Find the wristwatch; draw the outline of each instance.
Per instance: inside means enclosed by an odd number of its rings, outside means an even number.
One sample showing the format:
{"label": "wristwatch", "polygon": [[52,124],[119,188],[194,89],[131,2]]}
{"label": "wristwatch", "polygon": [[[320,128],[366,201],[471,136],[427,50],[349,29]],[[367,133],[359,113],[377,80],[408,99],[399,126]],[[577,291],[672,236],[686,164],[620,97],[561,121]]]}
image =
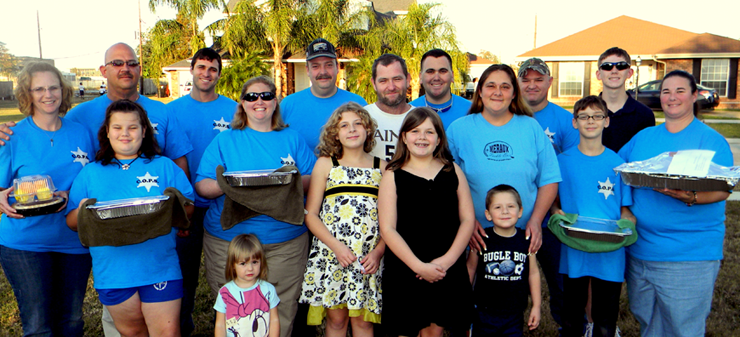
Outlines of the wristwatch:
{"label": "wristwatch", "polygon": [[697,193],[696,191],[692,191],[693,195],[693,199],[691,201],[686,203],[687,206],[693,206],[697,201]]}

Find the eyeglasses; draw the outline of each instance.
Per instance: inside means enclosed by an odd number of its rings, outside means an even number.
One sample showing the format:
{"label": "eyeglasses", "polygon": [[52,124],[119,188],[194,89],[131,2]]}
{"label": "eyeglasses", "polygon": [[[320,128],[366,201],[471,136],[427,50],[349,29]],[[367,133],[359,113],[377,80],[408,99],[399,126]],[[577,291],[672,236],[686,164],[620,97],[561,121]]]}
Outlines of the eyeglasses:
{"label": "eyeglasses", "polygon": [[263,101],[270,101],[274,99],[275,99],[275,94],[271,92],[260,92],[262,93],[248,92],[250,93],[245,93],[242,97],[242,99],[248,102],[252,102],[257,101],[258,98],[262,98]]}
{"label": "eyeglasses", "polygon": [[140,65],[139,61],[137,60],[131,60],[125,61],[118,59],[106,63],[106,67],[108,65],[112,65],[116,67],[121,67],[125,64],[129,66],[130,67],[136,67]]}
{"label": "eyeglasses", "polygon": [[31,92],[35,94],[43,94],[47,91],[51,93],[55,93],[60,91],[62,87],[58,86],[51,86],[47,87],[38,87],[30,89]]}
{"label": "eyeglasses", "polygon": [[598,67],[602,70],[606,71],[610,71],[616,66],[617,69],[621,71],[630,68],[630,64],[624,61],[619,61],[621,62],[605,62],[603,63]]}
{"label": "eyeglasses", "polygon": [[595,115],[591,116],[584,114],[580,114],[582,115],[579,115],[575,118],[581,121],[586,121],[590,119],[592,119],[595,121],[601,121],[605,119],[607,117],[604,115]]}

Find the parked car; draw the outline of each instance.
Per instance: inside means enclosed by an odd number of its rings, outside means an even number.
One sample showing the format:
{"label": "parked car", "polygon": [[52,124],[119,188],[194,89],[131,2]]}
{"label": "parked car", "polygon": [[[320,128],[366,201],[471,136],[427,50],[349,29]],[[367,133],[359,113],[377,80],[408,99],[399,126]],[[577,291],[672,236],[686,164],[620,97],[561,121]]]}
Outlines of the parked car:
{"label": "parked car", "polygon": [[187,94],[189,94],[192,89],[193,83],[189,81],[185,84],[184,91]]}
{"label": "parked car", "polygon": [[[637,100],[652,109],[661,110],[660,95],[660,86],[661,80],[656,80],[645,83],[639,87]],[[698,96],[697,101],[701,110],[710,110],[719,105],[720,101],[719,95],[715,89],[700,85],[697,85],[698,91]],[[628,91],[632,97],[635,97],[635,90],[633,89]]]}
{"label": "parked car", "polygon": [[99,95],[101,96],[107,93],[107,88],[105,84],[102,84],[100,87],[99,91]]}

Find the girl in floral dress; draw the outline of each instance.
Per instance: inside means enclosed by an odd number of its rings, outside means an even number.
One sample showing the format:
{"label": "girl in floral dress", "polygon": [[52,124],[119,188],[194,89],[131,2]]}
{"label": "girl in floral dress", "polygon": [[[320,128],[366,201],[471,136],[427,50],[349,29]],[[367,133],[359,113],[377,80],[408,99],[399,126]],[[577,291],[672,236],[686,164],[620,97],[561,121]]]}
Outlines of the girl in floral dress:
{"label": "girl in floral dress", "polygon": [[385,244],[380,237],[376,205],[378,188],[385,162],[368,154],[375,144],[373,136],[378,125],[360,105],[350,102],[339,107],[331,116],[322,131],[319,144],[317,148],[320,156],[314,167],[307,199],[305,223],[314,235],[299,302],[310,303],[307,325],[320,325],[326,316],[326,336],[346,336],[348,321],[352,324],[353,336],[373,336],[373,323],[380,323],[382,301],[380,288],[381,284],[382,260]]}

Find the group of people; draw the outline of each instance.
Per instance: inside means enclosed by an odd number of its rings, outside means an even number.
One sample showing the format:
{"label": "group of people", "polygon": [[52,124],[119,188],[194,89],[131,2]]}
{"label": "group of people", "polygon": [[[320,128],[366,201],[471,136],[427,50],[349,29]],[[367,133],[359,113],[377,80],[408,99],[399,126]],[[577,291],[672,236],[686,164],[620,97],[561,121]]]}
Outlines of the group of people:
{"label": "group of people", "polygon": [[[706,149],[715,151],[714,163],[731,167],[733,157],[724,138],[695,118],[697,91],[695,78],[682,70],[667,73],[660,87],[666,122],[656,127],[653,112],[627,94],[624,83],[633,75],[629,53],[613,47],[600,56],[596,76],[603,84],[603,93],[578,100],[572,114],[547,100],[552,78],[548,65],[537,57],[524,62],[516,72],[507,65],[492,65],[480,76],[471,102],[450,92],[454,76],[450,54],[435,48],[422,56],[419,79],[426,94],[411,102],[405,100],[410,80],[404,58],[384,53],[372,65],[372,81],[378,100],[371,105],[359,96],[337,87],[338,63],[334,45],[319,38],[306,47],[306,69],[312,86],[280,100],[273,81],[261,75],[244,83],[237,103],[215,92],[222,68],[220,54],[206,47],[192,57],[193,90],[166,106],[136,93],[141,67],[132,48],[118,43],[107,50],[101,72],[108,82],[107,94],[70,109],[73,90],[55,67],[35,62],[22,70],[16,92],[25,120],[0,125],[0,263],[16,295],[25,335],[82,336],[82,303],[90,270],[102,305],[105,336],[189,336],[194,328],[192,313],[202,255],[207,281],[214,298],[216,336],[308,336],[307,326],[326,324],[326,336],[344,336],[351,324],[353,336],[370,336],[378,332],[407,336],[441,336],[445,328],[457,336],[515,336],[539,326],[542,308],[539,262],[550,290],[550,311],[565,336],[615,336],[622,282],[627,281],[630,305],[644,336],[702,336],[722,253],[725,191],[713,192],[629,188],[612,169],[622,163],[648,159],[668,150]],[[96,202],[168,194],[182,205],[171,213],[190,219],[189,225],[153,216],[114,222],[134,233],[133,238],[116,238],[114,243],[87,240],[91,231],[102,230],[86,215],[88,206]],[[635,245],[607,252],[589,253],[564,244],[547,225],[549,217],[566,218],[570,214],[632,223],[639,237]],[[59,196],[69,201],[54,214],[23,218],[9,203],[13,179],[33,174],[51,175]],[[225,184],[222,172],[287,168],[294,180],[286,186],[242,189]],[[530,295],[530,315],[524,317]]]}

